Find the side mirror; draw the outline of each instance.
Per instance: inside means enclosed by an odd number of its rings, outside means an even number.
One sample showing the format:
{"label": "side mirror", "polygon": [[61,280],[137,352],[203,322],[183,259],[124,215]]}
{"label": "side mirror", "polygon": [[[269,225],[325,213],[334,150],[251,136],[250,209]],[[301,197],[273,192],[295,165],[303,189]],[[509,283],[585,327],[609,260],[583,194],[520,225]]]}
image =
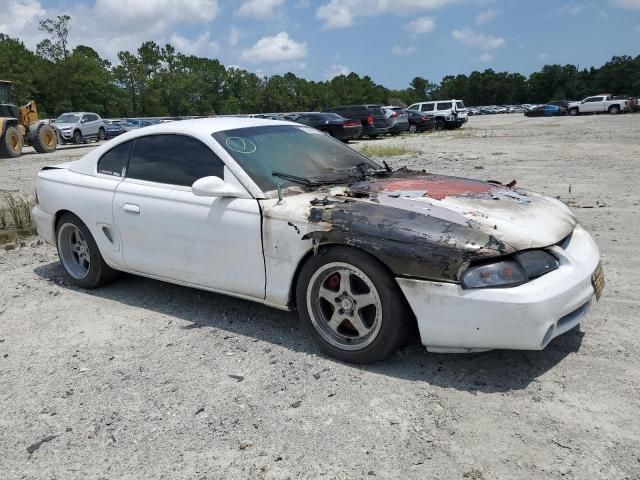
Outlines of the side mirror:
{"label": "side mirror", "polygon": [[221,178],[214,176],[209,176],[198,179],[192,186],[192,193],[197,196],[206,197],[217,197],[238,198],[242,198],[246,196],[245,192],[242,191],[236,187],[224,182]]}

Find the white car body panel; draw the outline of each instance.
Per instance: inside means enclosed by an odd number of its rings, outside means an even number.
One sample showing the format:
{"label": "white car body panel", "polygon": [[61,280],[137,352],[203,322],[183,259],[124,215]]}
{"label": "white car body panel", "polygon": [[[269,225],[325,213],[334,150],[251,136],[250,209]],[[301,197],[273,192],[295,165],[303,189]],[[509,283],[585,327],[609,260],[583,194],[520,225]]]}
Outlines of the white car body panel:
{"label": "white car body panel", "polygon": [[[180,281],[260,299],[264,298],[265,276],[261,234],[261,215],[257,200],[250,198],[230,198],[200,197],[193,194],[191,189],[127,179],[119,183],[113,201],[113,220],[123,246],[122,252],[123,262],[127,270]],[[229,178],[230,173],[225,171],[225,179]]]}
{"label": "white car body panel", "polygon": [[[81,160],[45,169],[38,174],[36,187],[39,203],[32,212],[40,237],[55,245],[55,215],[62,211],[71,211],[87,225],[108,265],[118,270],[244,298],[288,310],[297,270],[306,257],[315,253],[318,245],[310,234],[329,231],[335,226],[325,220],[311,221],[311,209],[345,209],[340,203],[347,193],[345,186],[293,195],[290,191],[280,200],[273,198],[274,192],[263,192],[211,135],[214,131],[262,125],[296,125],[290,122],[241,118],[222,118],[161,124],[125,133],[90,152]],[[438,282],[396,275],[396,280],[418,320],[422,344],[435,351],[500,348],[541,349],[553,338],[576,325],[587,311],[594,293],[590,278],[599,261],[598,249],[589,235],[580,226],[567,206],[552,198],[500,186],[492,199],[475,198],[471,195],[452,195],[438,199],[427,194],[446,178],[428,179],[414,177],[384,180],[387,190],[373,190],[375,198],[348,198],[349,206],[362,201],[370,205],[407,211],[474,229],[506,243],[511,249],[547,248],[560,259],[560,268],[517,287],[463,290],[459,283]],[[195,196],[189,188],[97,174],[96,161],[112,147],[133,138],[162,133],[190,135],[208,145],[225,164],[224,181],[240,192],[237,198]],[[325,197],[339,200],[331,204],[312,201]],[[573,231],[571,238],[561,245],[555,245]],[[465,238],[442,240],[465,243]]]}

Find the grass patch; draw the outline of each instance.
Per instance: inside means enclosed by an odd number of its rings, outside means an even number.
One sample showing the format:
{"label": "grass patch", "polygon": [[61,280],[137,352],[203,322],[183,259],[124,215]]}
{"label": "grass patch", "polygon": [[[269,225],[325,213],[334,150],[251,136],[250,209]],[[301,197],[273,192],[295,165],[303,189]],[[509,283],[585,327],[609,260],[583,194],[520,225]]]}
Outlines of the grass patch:
{"label": "grass patch", "polygon": [[420,153],[416,150],[411,149],[401,146],[383,146],[369,145],[365,145],[359,150],[363,155],[371,157],[389,157],[416,154]]}
{"label": "grass patch", "polygon": [[0,244],[15,242],[20,238],[28,237],[33,235],[37,232],[32,223],[31,210],[35,204],[33,199],[16,196],[10,194],[0,198]]}

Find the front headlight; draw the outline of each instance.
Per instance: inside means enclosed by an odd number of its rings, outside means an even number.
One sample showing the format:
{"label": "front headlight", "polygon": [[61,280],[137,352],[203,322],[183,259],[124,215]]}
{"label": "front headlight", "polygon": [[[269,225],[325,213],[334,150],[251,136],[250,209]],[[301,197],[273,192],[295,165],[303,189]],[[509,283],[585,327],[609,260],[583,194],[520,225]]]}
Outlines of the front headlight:
{"label": "front headlight", "polygon": [[519,264],[512,260],[507,260],[500,262],[470,267],[462,274],[461,281],[462,287],[466,289],[478,288],[516,286],[525,283],[528,279],[527,275]]}
{"label": "front headlight", "polygon": [[559,262],[552,254],[543,250],[531,250],[514,254],[511,258],[492,263],[469,267],[461,276],[461,283],[463,288],[468,289],[494,287],[510,287],[520,285],[558,268]]}

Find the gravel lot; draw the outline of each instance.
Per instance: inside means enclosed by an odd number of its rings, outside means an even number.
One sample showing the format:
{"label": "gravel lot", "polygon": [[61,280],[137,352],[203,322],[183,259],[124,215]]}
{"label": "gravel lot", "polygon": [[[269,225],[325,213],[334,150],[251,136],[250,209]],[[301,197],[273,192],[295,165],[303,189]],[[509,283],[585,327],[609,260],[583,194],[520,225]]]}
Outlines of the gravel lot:
{"label": "gravel lot", "polygon": [[[28,238],[24,247],[0,253],[0,477],[5,479],[280,478],[354,479],[359,478],[520,479],[525,478],[640,479],[640,295],[637,281],[640,268],[640,146],[640,115],[529,119],[520,115],[473,118],[460,130],[358,142],[354,146],[402,145],[416,152],[387,160],[394,166],[406,165],[434,172],[505,181],[517,179],[520,186],[557,196],[570,203],[600,246],[608,283],[604,295],[579,330],[570,331],[541,352],[496,351],[470,355],[429,355],[416,343],[381,364],[361,368],[340,363],[318,354],[293,315],[232,298],[130,276],[96,292],[80,290],[67,285],[54,248]],[[17,160],[0,160],[0,192],[33,193],[35,173],[44,165],[79,158],[94,145],[66,149],[47,155],[27,155]]]}

